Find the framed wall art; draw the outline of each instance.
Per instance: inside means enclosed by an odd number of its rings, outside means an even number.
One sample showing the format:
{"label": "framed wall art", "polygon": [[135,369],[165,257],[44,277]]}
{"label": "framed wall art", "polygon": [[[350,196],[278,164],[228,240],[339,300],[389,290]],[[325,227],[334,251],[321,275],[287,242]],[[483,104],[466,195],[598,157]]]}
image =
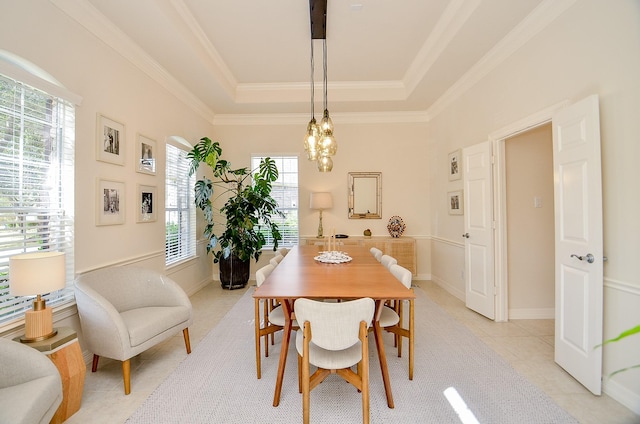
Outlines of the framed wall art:
{"label": "framed wall art", "polygon": [[100,161],[106,162],[118,165],[124,165],[126,147],[125,128],[124,124],[120,123],[98,113],[97,118],[96,153],[96,159]]}
{"label": "framed wall art", "polygon": [[136,170],[137,172],[155,175],[156,173],[156,141],[143,135],[139,134],[137,135],[136,152]]}
{"label": "framed wall art", "polygon": [[156,221],[157,201],[156,190],[156,186],[151,186],[138,184],[137,189],[137,222],[144,223]]}
{"label": "framed wall art", "polygon": [[461,177],[461,150],[459,149],[455,151],[448,154],[448,175],[450,181],[460,179]]}
{"label": "framed wall art", "polygon": [[448,210],[449,214],[454,215],[463,215],[463,191],[461,190],[456,191],[448,192]]}
{"label": "framed wall art", "polygon": [[104,179],[98,179],[97,184],[96,207],[97,214],[96,221],[96,226],[124,224],[125,220],[126,203],[125,188],[124,182]]}

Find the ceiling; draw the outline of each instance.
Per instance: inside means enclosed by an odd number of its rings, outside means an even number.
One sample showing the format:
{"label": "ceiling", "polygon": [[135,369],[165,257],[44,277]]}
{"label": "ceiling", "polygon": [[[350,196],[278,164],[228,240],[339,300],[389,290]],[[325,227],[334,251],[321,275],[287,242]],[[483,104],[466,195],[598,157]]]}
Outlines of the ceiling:
{"label": "ceiling", "polygon": [[[272,114],[310,114],[310,31],[309,2],[304,0],[50,0],[57,6],[207,118]],[[360,113],[427,113],[461,87],[481,78],[486,67],[505,58],[552,19],[555,0],[329,0],[327,13],[328,91],[329,109],[333,115]],[[322,107],[322,40],[315,40],[316,116]]]}

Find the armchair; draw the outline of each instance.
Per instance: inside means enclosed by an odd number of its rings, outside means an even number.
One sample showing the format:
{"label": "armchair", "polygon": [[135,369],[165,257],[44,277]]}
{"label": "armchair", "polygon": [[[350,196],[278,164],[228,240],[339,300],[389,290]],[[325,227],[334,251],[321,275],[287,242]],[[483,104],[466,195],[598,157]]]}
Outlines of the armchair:
{"label": "armchair", "polygon": [[78,276],[75,281],[76,301],[86,347],[94,354],[93,359],[92,372],[97,371],[98,361],[100,356],[122,361],[124,389],[126,395],[130,394],[130,359],[142,352],[182,330],[187,353],[191,352],[188,327],[192,322],[192,306],[188,297],[181,287],[168,277],[151,270],[133,267],[112,267],[94,271]]}
{"label": "armchair", "polygon": [[47,356],[32,348],[6,338],[0,338],[0,423],[31,424],[35,423],[44,424],[49,423],[55,414],[63,399],[63,393],[61,377],[56,367]]}

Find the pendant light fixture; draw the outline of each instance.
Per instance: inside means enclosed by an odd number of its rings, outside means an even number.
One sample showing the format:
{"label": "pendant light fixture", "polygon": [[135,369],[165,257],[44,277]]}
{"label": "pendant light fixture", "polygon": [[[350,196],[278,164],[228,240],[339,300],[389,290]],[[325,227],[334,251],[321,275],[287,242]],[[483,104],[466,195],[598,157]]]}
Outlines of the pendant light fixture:
{"label": "pendant light fixture", "polygon": [[[334,127],[328,111],[327,92],[327,56],[326,33],[326,22],[327,0],[309,0],[310,8],[311,40],[311,120],[307,126],[307,130],[304,141],[304,147],[309,160],[317,161],[319,171],[324,172],[331,172],[333,165],[332,157],[337,153],[337,144],[333,135]],[[323,117],[319,125],[317,124],[314,114],[314,66],[313,43],[314,39],[323,39],[323,104],[324,108]]]}
{"label": "pendant light fixture", "polygon": [[314,113],[314,95],[315,91],[314,76],[314,56],[313,39],[311,39],[311,74],[311,118],[307,126],[307,130],[304,139],[304,146],[308,160],[316,161],[319,157],[319,153],[318,151],[320,140],[321,131],[319,126],[316,121]]}

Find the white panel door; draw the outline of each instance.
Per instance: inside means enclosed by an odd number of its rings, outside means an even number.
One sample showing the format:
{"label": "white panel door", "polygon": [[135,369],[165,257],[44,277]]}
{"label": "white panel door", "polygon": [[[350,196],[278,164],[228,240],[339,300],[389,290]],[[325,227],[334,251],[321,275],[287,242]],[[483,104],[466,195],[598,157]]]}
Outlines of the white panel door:
{"label": "white panel door", "polygon": [[494,243],[493,215],[492,200],[492,162],[491,145],[489,141],[463,149],[462,161],[464,184],[464,225],[465,257],[465,302],[467,307],[491,319],[495,319]]}
{"label": "white panel door", "polygon": [[591,96],[555,114],[552,119],[553,127],[555,217],[555,297],[556,311],[555,334],[555,361],[593,393],[599,395],[601,391],[602,349],[594,347],[602,342],[603,274],[602,205],[600,140],[598,96]]}

